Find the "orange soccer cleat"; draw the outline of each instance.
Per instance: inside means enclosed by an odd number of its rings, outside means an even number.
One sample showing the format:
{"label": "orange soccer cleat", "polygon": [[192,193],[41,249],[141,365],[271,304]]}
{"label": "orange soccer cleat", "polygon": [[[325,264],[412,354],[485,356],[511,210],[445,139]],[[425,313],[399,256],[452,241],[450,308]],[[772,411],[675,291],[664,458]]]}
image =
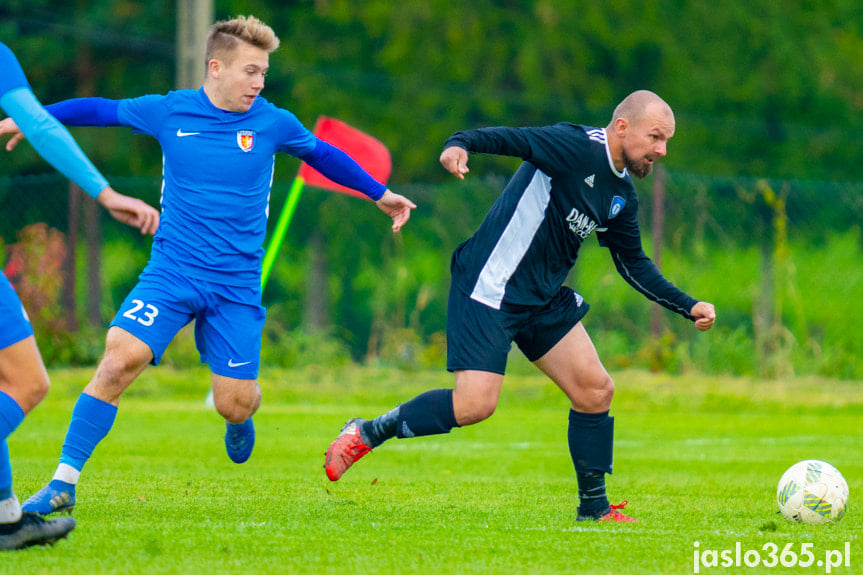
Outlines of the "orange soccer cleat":
{"label": "orange soccer cleat", "polygon": [[356,462],[372,450],[361,437],[360,426],[363,420],[355,417],[345,424],[336,440],[332,442],[327,451],[324,468],[328,477],[331,481],[336,481]]}
{"label": "orange soccer cleat", "polygon": [[626,515],[617,510],[622,509],[629,503],[625,500],[618,505],[611,504],[609,512],[599,518],[598,521],[607,522],[637,522],[639,521]]}

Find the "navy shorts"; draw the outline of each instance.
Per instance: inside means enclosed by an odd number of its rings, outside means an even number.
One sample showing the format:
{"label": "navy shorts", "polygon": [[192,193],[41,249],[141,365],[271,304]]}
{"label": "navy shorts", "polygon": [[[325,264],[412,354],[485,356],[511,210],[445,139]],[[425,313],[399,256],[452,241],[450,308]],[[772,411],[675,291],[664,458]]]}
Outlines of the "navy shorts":
{"label": "navy shorts", "polygon": [[0,332],[0,350],[8,347],[33,335],[33,330],[27,315],[19,298],[6,277],[0,271],[0,324],[2,328]]}
{"label": "navy shorts", "polygon": [[168,345],[181,328],[195,319],[195,339],[202,363],[207,363],[214,374],[239,379],[257,379],[260,361],[261,337],[267,311],[261,304],[261,287],[229,286],[186,277],[176,272],[147,267],[141,275],[138,283],[123,302],[111,325],[121,327],[148,345],[154,353],[153,365],[157,365]]}
{"label": "navy shorts", "polygon": [[543,356],[571,330],[587,313],[589,306],[580,295],[569,288],[563,286],[548,304],[538,307],[502,304],[501,309],[497,310],[474,300],[453,283],[450,289],[448,305],[447,336],[447,367],[448,371],[475,370],[504,374],[508,355],[513,340],[530,361],[535,361]]}

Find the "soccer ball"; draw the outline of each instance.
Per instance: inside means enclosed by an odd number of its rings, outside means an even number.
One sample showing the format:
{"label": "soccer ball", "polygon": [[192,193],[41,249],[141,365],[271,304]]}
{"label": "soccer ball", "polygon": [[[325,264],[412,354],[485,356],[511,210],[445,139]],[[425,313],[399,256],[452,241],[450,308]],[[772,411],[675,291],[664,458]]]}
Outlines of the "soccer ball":
{"label": "soccer ball", "polygon": [[833,466],[823,461],[815,460],[805,460],[792,465],[782,476],[777,487],[777,501],[782,515],[791,522],[815,524],[834,523],[840,520],[844,514],[849,494],[849,488],[841,473]]}

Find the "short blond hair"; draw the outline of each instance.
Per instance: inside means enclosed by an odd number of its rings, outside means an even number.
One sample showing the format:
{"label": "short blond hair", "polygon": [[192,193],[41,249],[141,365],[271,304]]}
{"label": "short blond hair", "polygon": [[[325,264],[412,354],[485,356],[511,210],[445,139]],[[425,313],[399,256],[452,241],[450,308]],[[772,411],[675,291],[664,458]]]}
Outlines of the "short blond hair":
{"label": "short blond hair", "polygon": [[236,49],[240,42],[244,42],[258,48],[271,52],[277,49],[280,43],[272,28],[254,16],[238,16],[230,20],[218,21],[209,30],[206,45],[205,56],[206,62],[218,58],[229,62],[231,58],[225,55],[231,53]]}

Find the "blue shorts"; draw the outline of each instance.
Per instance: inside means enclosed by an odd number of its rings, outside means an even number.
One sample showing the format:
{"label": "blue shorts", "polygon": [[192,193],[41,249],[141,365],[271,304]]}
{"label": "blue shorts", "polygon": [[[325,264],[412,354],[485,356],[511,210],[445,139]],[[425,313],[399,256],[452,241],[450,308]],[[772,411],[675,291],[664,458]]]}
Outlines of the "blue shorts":
{"label": "blue shorts", "polygon": [[513,340],[530,361],[535,361],[543,356],[573,328],[587,313],[589,306],[580,295],[569,288],[563,286],[549,303],[540,307],[504,304],[497,310],[472,299],[453,282],[449,293],[447,328],[447,367],[448,371],[475,370],[504,374],[509,351]]}
{"label": "blue shorts", "polygon": [[239,379],[257,379],[260,361],[261,336],[267,310],[261,305],[261,287],[247,287],[229,286],[186,277],[177,272],[147,266],[141,275],[138,283],[123,302],[111,325],[120,327],[146,343],[155,354],[151,364],[158,365],[168,345],[181,328],[195,319],[195,339],[202,363],[207,363],[214,374]]}
{"label": "blue shorts", "polygon": [[0,272],[0,324],[2,328],[0,332],[0,350],[8,347],[33,335],[33,330],[27,315],[20,300],[5,275]]}

